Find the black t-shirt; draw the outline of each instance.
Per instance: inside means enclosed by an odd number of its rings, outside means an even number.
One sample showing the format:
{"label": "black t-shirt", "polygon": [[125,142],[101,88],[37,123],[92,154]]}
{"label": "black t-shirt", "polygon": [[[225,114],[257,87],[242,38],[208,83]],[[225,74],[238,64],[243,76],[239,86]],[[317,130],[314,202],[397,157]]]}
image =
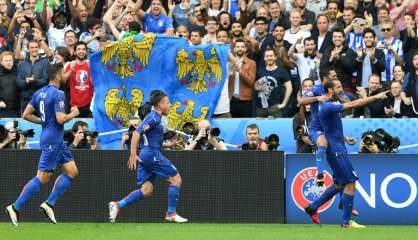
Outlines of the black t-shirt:
{"label": "black t-shirt", "polygon": [[266,108],[266,105],[263,106],[264,98],[268,103],[268,107],[271,107],[272,105],[279,104],[283,101],[285,90],[284,83],[290,80],[290,76],[288,72],[282,67],[278,67],[274,70],[270,71],[265,68],[266,67],[262,67],[258,69],[256,77],[258,83],[264,84],[268,90],[257,92],[255,93],[257,107]]}

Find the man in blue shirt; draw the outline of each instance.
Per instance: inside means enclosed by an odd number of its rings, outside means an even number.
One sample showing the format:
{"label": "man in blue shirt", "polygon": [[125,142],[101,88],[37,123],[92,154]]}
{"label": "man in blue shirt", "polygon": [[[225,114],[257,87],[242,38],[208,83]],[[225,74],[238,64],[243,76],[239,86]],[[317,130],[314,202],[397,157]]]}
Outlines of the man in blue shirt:
{"label": "man in blue shirt", "polygon": [[145,28],[145,32],[152,33],[171,35],[174,35],[174,29],[172,21],[170,18],[162,14],[162,4],[161,0],[152,0],[151,3],[150,9],[150,13],[144,11],[140,9],[140,7],[142,4],[142,0],[137,0],[140,2],[136,4],[139,5],[139,11],[138,9],[137,15],[141,18],[143,18],[144,28]]}
{"label": "man in blue shirt", "polygon": [[[161,151],[163,140],[164,128],[161,122],[162,115],[166,116],[169,112],[171,104],[166,94],[160,90],[156,90],[151,93],[150,102],[153,107],[150,113],[145,117],[143,121],[133,134],[131,144],[131,152],[128,164],[130,170],[137,170],[137,180],[140,189],[133,191],[123,199],[117,202],[109,202],[109,218],[111,223],[114,223],[120,210],[130,204],[140,200],[151,196],[155,183],[156,177],[158,176],[165,180],[170,184],[168,190],[168,209],[165,218],[168,222],[184,223],[189,221],[176,213],[176,208],[179,197],[179,192],[182,181],[180,174],[171,161],[164,157]],[[140,145],[140,149],[139,157],[137,154],[138,143]],[[137,168],[137,162],[140,166]]]}
{"label": "man in blue shirt", "polygon": [[358,179],[348,158],[348,154],[345,145],[345,138],[343,132],[342,122],[340,114],[346,110],[353,108],[359,107],[379,99],[385,99],[388,91],[377,94],[376,95],[341,104],[337,101],[343,90],[342,83],[338,80],[331,80],[324,83],[325,94],[330,100],[319,104],[319,118],[325,137],[329,143],[326,152],[326,158],[333,172],[334,184],[328,188],[321,196],[305,209],[311,216],[316,214],[317,209],[339,192],[343,191],[342,197],[343,211],[343,215],[341,225],[343,227],[365,227],[356,223],[350,219],[352,213],[355,187],[355,183]]}
{"label": "man in blue shirt", "polygon": [[17,200],[11,205],[7,206],[6,210],[9,215],[13,225],[18,226],[18,221],[19,213],[24,205],[34,196],[40,191],[41,186],[49,181],[55,170],[58,165],[62,165],[63,173],[57,178],[52,191],[48,199],[40,205],[40,208],[46,215],[52,223],[56,224],[56,220],[54,214],[53,209],[57,200],[71,185],[72,179],[78,175],[78,171],[72,155],[64,143],[63,137],[64,133],[63,125],[78,115],[79,111],[77,107],[71,107],[71,113],[66,114],[64,110],[64,103],[65,97],[63,91],[59,90],[60,84],[64,82],[63,77],[63,66],[60,64],[56,64],[49,67],[47,71],[49,84],[36,92],[27,106],[22,116],[25,120],[42,125],[42,131],[40,139],[40,146],[42,151],[38,166],[37,175],[26,184]]}

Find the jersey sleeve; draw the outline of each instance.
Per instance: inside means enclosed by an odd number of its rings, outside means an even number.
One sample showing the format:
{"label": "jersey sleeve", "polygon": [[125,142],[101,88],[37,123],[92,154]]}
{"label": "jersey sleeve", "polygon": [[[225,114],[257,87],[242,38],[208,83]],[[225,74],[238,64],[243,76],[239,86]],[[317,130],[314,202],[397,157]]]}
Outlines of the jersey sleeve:
{"label": "jersey sleeve", "polygon": [[327,114],[331,114],[340,113],[344,111],[343,106],[343,104],[336,102],[327,102],[322,105],[321,110]]}
{"label": "jersey sleeve", "polygon": [[59,91],[56,95],[55,99],[54,100],[54,112],[65,112],[65,103],[64,98],[65,100],[64,93],[61,91]]}
{"label": "jersey sleeve", "polygon": [[138,127],[136,130],[139,134],[141,134],[145,133],[158,124],[158,122],[156,118],[155,114],[151,113],[150,114],[149,113]]}
{"label": "jersey sleeve", "polygon": [[36,103],[36,97],[39,95],[35,93],[32,97],[29,103],[30,105],[36,108],[37,104]]}

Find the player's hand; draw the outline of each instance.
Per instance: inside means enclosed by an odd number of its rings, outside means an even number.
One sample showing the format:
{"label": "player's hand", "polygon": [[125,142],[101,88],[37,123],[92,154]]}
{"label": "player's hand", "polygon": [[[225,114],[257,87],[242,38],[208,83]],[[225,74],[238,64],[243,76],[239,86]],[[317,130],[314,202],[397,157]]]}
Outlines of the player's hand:
{"label": "player's hand", "polygon": [[376,95],[375,94],[376,99],[382,100],[387,98],[387,94],[391,91],[389,90],[382,92]]}
{"label": "player's hand", "polygon": [[324,175],[322,174],[318,174],[316,178],[316,185],[320,187],[322,187],[324,184]]}
{"label": "player's hand", "polygon": [[135,154],[131,154],[129,158],[128,164],[127,164],[129,169],[132,171],[136,170],[138,158],[139,157]]}
{"label": "player's hand", "polygon": [[71,107],[71,114],[75,117],[79,115],[80,114],[79,110],[77,106],[73,107]]}

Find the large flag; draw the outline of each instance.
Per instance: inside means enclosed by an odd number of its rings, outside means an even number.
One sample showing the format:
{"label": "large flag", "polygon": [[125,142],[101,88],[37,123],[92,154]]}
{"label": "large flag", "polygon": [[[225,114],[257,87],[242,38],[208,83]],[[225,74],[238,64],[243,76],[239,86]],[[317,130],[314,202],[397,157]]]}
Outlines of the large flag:
{"label": "large flag", "polygon": [[[190,46],[184,39],[152,34],[140,35],[132,36],[118,42],[112,43],[90,57],[90,64],[95,93],[93,114],[96,128],[99,132],[107,132],[117,130],[126,127],[129,120],[133,118],[138,108],[148,100],[152,90],[158,89],[167,93],[172,104],[172,108],[168,116],[168,128],[177,129],[187,122],[197,123],[200,119],[209,119],[214,111],[221,93],[227,74],[227,61],[229,45],[212,45]],[[106,144],[111,147],[117,147],[122,134],[111,134],[99,139],[102,144]]]}

